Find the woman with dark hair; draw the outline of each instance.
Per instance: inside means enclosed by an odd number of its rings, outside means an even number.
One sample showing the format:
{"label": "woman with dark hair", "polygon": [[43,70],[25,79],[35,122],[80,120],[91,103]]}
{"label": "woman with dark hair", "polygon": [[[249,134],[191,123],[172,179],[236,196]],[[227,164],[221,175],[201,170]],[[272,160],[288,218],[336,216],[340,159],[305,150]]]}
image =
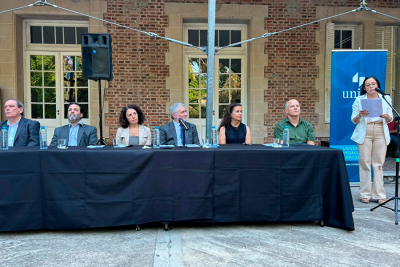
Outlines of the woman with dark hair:
{"label": "woman with dark hair", "polygon": [[119,144],[126,145],[151,145],[151,133],[150,128],[146,127],[142,125],[145,119],[145,117],[142,111],[139,106],[131,104],[127,106],[122,109],[120,115],[119,119],[119,123],[121,127],[117,130],[116,138],[119,140]]}
{"label": "woman with dark hair", "polygon": [[[382,95],[375,91],[376,88],[380,88],[380,84],[377,78],[373,77],[367,77],[364,81],[362,87],[361,95],[356,98],[352,107],[352,114],[351,119],[353,123],[357,125],[352,135],[351,139],[357,143],[359,153],[360,195],[361,202],[367,203],[372,199],[376,199],[380,205],[386,201],[386,196],[383,184],[383,168],[387,147],[390,142],[390,137],[388,125],[393,119],[393,115],[392,110],[388,104],[382,99]],[[369,117],[369,111],[362,108],[362,99],[380,99],[382,106],[382,114],[378,117]],[[371,158],[374,175],[372,183],[371,181]],[[385,96],[390,104],[392,103],[390,96]]]}
{"label": "woman with dark hair", "polygon": [[226,109],[220,125],[218,129],[219,133],[218,138],[219,144],[251,144],[251,135],[249,127],[242,123],[241,124],[242,116],[242,105],[239,103],[233,103],[226,108]]}

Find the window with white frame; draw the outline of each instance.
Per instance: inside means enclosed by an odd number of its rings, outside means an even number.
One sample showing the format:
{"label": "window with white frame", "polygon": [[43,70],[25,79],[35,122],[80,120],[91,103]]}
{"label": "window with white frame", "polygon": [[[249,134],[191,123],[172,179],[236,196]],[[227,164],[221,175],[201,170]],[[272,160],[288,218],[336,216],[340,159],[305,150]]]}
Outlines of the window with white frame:
{"label": "window with white frame", "polygon": [[332,50],[337,49],[362,49],[363,37],[363,24],[353,25],[337,25],[334,23],[326,23],[326,37],[325,64],[325,123],[330,123],[330,111],[331,89],[331,58]]}
{"label": "window with white frame", "polygon": [[[247,44],[240,44],[233,47],[226,48],[221,50],[215,55],[213,104],[213,125],[218,126],[226,108],[230,103],[237,102],[242,103],[243,113],[243,122],[247,123],[247,107],[246,103],[247,95]],[[184,48],[184,95],[188,108],[189,118],[191,122],[197,125],[200,137],[205,137],[205,129],[207,97],[207,55],[198,49],[187,47]],[[247,25],[243,24],[216,24],[215,33],[215,47],[222,47],[242,41],[247,39]],[[184,26],[184,40],[193,45],[202,47],[207,46],[207,24],[199,23],[186,23]]]}
{"label": "window with white frame", "polygon": [[70,21],[24,20],[24,33],[25,89],[24,93],[27,111],[27,116],[38,121],[50,130],[67,123],[66,117],[68,103],[73,102],[78,102],[82,105],[83,119],[83,123],[89,123],[90,113],[90,93],[88,81],[82,78],[81,35],[88,32],[88,21]]}
{"label": "window with white frame", "polygon": [[[246,44],[240,44],[233,47],[220,50],[215,56],[214,99],[214,114],[221,119],[225,109],[230,103],[239,102],[245,105],[246,91],[246,83],[244,78],[246,75],[246,48]],[[185,48],[185,66],[187,81],[185,85],[186,90],[187,102],[189,105],[189,117],[193,119],[205,119],[206,96],[207,82],[207,59],[205,54],[198,50],[193,48]],[[215,47],[221,47],[236,43],[246,39],[246,25],[218,25],[217,23],[215,33]],[[207,46],[207,24],[185,24],[185,40],[191,44],[197,46]]]}

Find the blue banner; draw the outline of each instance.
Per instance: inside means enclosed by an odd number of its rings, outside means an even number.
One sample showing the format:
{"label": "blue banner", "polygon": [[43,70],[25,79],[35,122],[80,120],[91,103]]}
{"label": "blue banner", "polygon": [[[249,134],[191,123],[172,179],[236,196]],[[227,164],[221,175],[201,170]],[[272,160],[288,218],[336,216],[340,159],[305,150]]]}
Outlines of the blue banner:
{"label": "blue banner", "polygon": [[352,105],[356,97],[361,94],[362,84],[365,78],[369,76],[374,76],[378,78],[383,91],[385,87],[387,56],[387,51],[379,50],[351,50],[353,51],[340,50],[332,51],[331,76],[331,100],[330,123],[330,147],[343,150],[345,157],[350,183],[359,183],[359,170],[358,161],[359,155],[356,143],[350,139],[356,125],[351,122]]}

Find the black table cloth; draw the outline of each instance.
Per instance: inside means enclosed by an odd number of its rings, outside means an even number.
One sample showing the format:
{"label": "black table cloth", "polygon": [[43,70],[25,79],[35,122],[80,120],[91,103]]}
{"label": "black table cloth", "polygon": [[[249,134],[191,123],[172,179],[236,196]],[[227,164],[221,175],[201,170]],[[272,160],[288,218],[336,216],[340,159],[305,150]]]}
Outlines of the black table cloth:
{"label": "black table cloth", "polygon": [[50,229],[83,228],[141,224],[152,222],[169,222],[197,220],[219,222],[256,221],[324,221],[325,225],[354,231],[352,212],[354,209],[342,150],[310,146],[294,146],[278,149],[262,146],[225,145],[216,149],[190,148],[158,149],[143,149],[139,146],[130,148],[107,148],[95,149],[72,147],[62,150],[50,146],[48,150],[41,150],[37,147],[13,147],[6,151],[0,151],[0,231],[28,230],[45,228]]}

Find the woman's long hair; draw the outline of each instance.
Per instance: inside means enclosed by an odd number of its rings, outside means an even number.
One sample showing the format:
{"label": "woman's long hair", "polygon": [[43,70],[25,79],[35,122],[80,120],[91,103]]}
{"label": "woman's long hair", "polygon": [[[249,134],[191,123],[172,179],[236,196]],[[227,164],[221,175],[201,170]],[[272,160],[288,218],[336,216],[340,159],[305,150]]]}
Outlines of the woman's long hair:
{"label": "woman's long hair", "polygon": [[223,117],[221,121],[220,125],[218,129],[219,130],[223,127],[227,128],[231,126],[231,115],[233,111],[234,108],[238,106],[243,106],[239,103],[231,103],[226,109]]}
{"label": "woman's long hair", "polygon": [[365,84],[367,80],[372,78],[373,79],[375,80],[379,89],[382,89],[380,85],[380,84],[379,80],[376,77],[372,76],[368,76],[370,77],[366,77],[364,80],[362,87],[361,95],[367,94],[366,93],[365,88]]}
{"label": "woman's long hair", "polygon": [[127,106],[122,109],[119,118],[119,123],[122,128],[126,128],[129,127],[129,122],[126,116],[126,113],[128,109],[133,109],[137,112],[138,116],[138,124],[141,125],[142,125],[145,119],[145,117],[142,111],[139,106],[132,104]]}

